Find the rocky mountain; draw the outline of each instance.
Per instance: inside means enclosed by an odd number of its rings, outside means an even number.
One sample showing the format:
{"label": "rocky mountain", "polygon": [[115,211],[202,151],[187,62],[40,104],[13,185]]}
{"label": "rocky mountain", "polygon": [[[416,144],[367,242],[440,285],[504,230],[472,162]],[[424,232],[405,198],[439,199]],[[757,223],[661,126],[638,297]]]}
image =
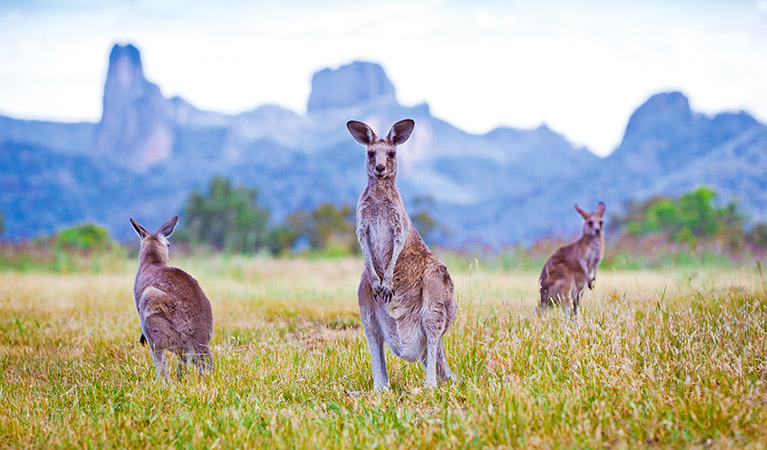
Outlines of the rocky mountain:
{"label": "rocky mountain", "polygon": [[711,118],[692,112],[686,97],[678,91],[653,96],[632,115],[628,123],[622,143],[608,159],[617,167],[622,167],[642,182],[671,172],[738,136],[764,127],[746,113],[723,113]]}
{"label": "rocky mountain", "polygon": [[159,87],[145,79],[138,49],[131,45],[122,46],[114,45],[109,58],[109,66],[103,99],[103,110],[101,122],[97,125],[93,141],[94,148],[103,154],[110,155],[125,166],[134,170],[141,171],[169,157],[174,141],[173,124],[170,118],[169,104],[161,95]]}
{"label": "rocky mountain", "polygon": [[133,238],[127,218],[158,225],[179,211],[192,188],[204,188],[212,176],[221,175],[259,189],[259,196],[277,223],[297,208],[311,208],[322,202],[354,204],[365,183],[364,149],[351,139],[344,124],[351,119],[366,121],[383,135],[395,121],[408,117],[416,120],[416,131],[400,151],[399,187],[408,206],[418,196],[434,199],[433,216],[451,232],[441,239],[447,246],[478,242],[492,246],[529,241],[546,234],[572,234],[580,228],[580,219],[571,209],[575,202],[591,207],[603,199],[612,213],[626,201],[663,193],[676,194],[705,183],[719,192],[722,202],[736,196],[753,221],[767,221],[767,128],[745,113],[724,113],[710,117],[691,111],[686,97],[677,92],[654,95],[630,117],[622,144],[607,158],[600,158],[543,125],[534,129],[499,128],[483,135],[469,134],[432,115],[427,104],[404,106],[397,102],[396,91],[380,65],[360,61],[314,74],[306,115],[267,104],[235,116],[200,110],[183,99],[163,97],[159,88],[144,77],[139,51],[133,45],[113,47],[104,92],[104,109],[100,123],[68,124],[17,120],[0,116],[0,209],[5,215],[6,238],[22,239],[88,220],[106,225],[119,240]]}
{"label": "rocky mountain", "polygon": [[720,201],[725,202],[736,196],[742,208],[750,214],[752,221],[767,219],[767,128],[745,112],[726,112],[710,117],[691,111],[686,97],[677,91],[653,96],[631,116],[622,142],[600,167],[603,190],[616,190],[615,200],[627,198],[645,198],[658,194],[677,195],[701,185],[708,185],[716,190]]}
{"label": "rocky mountain", "polygon": [[364,62],[358,62],[342,66],[336,70],[324,69],[314,74],[312,78],[312,88],[307,107],[308,112],[316,112],[325,109],[331,109],[349,107],[361,103],[379,102],[385,104],[396,102],[396,96],[394,87],[380,65]]}

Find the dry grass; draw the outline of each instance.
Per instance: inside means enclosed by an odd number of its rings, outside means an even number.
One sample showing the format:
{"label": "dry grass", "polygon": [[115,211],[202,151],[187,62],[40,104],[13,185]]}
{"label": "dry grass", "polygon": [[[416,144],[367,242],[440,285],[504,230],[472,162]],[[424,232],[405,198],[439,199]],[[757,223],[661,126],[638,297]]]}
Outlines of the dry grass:
{"label": "dry grass", "polygon": [[498,272],[475,267],[451,267],[459,297],[459,319],[446,337],[447,356],[464,383],[425,391],[423,368],[387,355],[392,391],[374,396],[366,344],[359,323],[355,293],[362,263],[358,260],[274,260],[219,257],[176,262],[198,278],[214,304],[216,373],[205,379],[191,373],[169,383],[156,382],[149,351],[136,343],[139,333],[132,293],[133,273],[86,275],[0,273],[0,441],[6,448],[49,447],[218,447],[358,448],[467,447],[563,448],[632,447],[766,448],[767,444],[767,308],[765,282],[754,269],[599,273],[597,289],[586,297],[581,319],[574,324],[556,312],[541,320],[529,317],[536,301],[537,273]]}

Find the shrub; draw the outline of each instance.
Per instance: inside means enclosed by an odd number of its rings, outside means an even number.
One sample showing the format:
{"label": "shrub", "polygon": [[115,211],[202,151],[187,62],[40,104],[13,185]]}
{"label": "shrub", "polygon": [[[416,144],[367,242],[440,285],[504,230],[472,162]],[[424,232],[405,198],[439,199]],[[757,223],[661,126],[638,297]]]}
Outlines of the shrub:
{"label": "shrub", "polygon": [[111,244],[107,230],[94,224],[84,224],[63,230],[56,234],[54,238],[54,250],[92,252],[108,250]]}
{"label": "shrub", "polygon": [[717,208],[712,204],[717,194],[707,187],[701,187],[676,199],[664,197],[654,197],[643,203],[633,202],[629,204],[625,215],[611,218],[614,226],[636,236],[651,234],[665,234],[674,242],[684,242],[694,248],[699,241],[717,240],[734,250],[743,245],[743,229],[744,219],[737,207],[737,202],[734,198],[725,207]]}
{"label": "shrub", "polygon": [[19,243],[13,243],[9,242],[0,244],[0,270],[29,271],[50,271],[62,273],[115,271],[123,269],[126,262],[127,251],[109,237],[108,232],[102,227],[92,224],[83,224],[62,230],[50,237],[39,238],[29,242]]}
{"label": "shrub", "polygon": [[212,246],[214,249],[238,252],[257,252],[267,244],[267,231],[268,211],[258,204],[258,193],[256,189],[243,186],[233,186],[227,178],[215,177],[210,182],[207,193],[203,194],[196,189],[190,194],[183,211],[185,225],[176,237],[178,241]]}

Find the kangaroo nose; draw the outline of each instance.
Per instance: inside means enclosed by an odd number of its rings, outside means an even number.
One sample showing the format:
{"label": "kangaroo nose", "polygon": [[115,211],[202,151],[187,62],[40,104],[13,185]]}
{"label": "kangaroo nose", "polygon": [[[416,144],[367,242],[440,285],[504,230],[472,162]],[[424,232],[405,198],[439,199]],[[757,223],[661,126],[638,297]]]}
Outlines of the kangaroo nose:
{"label": "kangaroo nose", "polygon": [[377,166],[376,164],[375,170],[378,172],[383,172],[385,170],[385,166],[382,164],[378,164]]}

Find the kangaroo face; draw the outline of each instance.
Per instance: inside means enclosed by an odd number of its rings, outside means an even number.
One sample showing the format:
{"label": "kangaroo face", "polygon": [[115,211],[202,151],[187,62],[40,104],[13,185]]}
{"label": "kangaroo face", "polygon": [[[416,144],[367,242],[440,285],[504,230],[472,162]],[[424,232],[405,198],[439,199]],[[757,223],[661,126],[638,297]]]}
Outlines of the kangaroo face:
{"label": "kangaroo face", "polygon": [[604,228],[603,221],[603,216],[606,208],[604,203],[600,202],[599,203],[594,213],[589,212],[576,205],[575,206],[576,211],[584,218],[583,233],[586,236],[602,236]]}
{"label": "kangaroo face", "polygon": [[378,138],[370,127],[362,122],[354,121],[348,121],[347,126],[353,138],[359,143],[367,147],[366,167],[369,178],[380,180],[395,177],[398,169],[397,160],[397,146],[407,141],[413,130],[415,124],[413,120],[405,119],[394,124],[385,139]]}
{"label": "kangaroo face", "polygon": [[380,139],[367,147],[367,160],[366,164],[368,176],[380,179],[392,177],[396,174],[398,166],[397,159],[396,146],[381,140]]}
{"label": "kangaroo face", "polygon": [[599,236],[602,234],[603,226],[603,222],[602,218],[592,214],[592,217],[585,221],[583,228],[583,234],[589,236]]}

